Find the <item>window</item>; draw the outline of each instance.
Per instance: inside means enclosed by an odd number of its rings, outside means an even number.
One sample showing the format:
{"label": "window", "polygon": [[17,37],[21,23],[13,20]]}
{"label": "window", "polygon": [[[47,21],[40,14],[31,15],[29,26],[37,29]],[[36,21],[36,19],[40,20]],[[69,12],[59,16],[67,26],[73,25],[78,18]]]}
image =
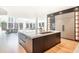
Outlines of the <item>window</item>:
{"label": "window", "polygon": [[27,22],[26,25],[26,29],[29,28],[29,24]]}
{"label": "window", "polygon": [[8,23],[8,28],[11,29],[13,28],[13,23]]}
{"label": "window", "polygon": [[23,23],[19,23],[20,30],[24,29],[23,28]]}
{"label": "window", "polygon": [[14,23],[14,28],[17,29],[18,29],[18,23]]}
{"label": "window", "polygon": [[44,22],[42,22],[42,27],[44,27]]}
{"label": "window", "polygon": [[6,30],[7,28],[7,23],[6,22],[2,22],[1,24],[2,30]]}

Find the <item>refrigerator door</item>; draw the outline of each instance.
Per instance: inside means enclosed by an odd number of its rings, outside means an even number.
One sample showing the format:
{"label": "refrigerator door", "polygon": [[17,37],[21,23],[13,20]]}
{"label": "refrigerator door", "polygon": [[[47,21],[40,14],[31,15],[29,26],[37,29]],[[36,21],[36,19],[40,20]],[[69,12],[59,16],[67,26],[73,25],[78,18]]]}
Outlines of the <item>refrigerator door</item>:
{"label": "refrigerator door", "polygon": [[62,24],[65,26],[62,26],[64,31],[62,31],[63,34],[62,35],[63,37],[69,39],[74,39],[72,40],[76,39],[73,37],[75,36],[74,31],[74,12],[70,13],[64,14],[62,16]]}
{"label": "refrigerator door", "polygon": [[56,31],[60,31],[61,33],[61,37],[64,38],[69,39],[73,39],[74,41],[75,37],[75,35],[74,31],[75,33],[74,28],[75,28],[74,25],[74,12],[70,12],[72,13],[68,13],[55,16],[55,29]]}

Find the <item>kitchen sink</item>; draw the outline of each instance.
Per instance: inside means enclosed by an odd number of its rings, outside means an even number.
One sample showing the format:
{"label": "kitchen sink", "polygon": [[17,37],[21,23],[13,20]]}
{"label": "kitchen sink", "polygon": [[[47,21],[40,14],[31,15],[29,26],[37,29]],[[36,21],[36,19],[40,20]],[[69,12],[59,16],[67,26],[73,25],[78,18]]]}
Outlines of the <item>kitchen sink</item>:
{"label": "kitchen sink", "polygon": [[42,34],[53,33],[51,32],[41,32],[43,33],[39,33]]}

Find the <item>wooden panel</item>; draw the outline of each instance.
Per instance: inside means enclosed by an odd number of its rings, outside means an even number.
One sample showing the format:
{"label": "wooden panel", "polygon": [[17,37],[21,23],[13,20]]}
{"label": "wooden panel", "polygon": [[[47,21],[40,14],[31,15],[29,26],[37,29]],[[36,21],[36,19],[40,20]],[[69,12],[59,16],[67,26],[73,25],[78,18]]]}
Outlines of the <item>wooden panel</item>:
{"label": "wooden panel", "polygon": [[55,16],[55,30],[58,31],[62,32],[62,15],[59,15]]}
{"label": "wooden panel", "polygon": [[72,13],[68,13],[55,16],[55,27],[56,31],[60,31],[61,33],[61,37],[69,39],[73,39],[74,41],[75,37],[74,39],[75,35],[75,34],[74,30],[75,32],[74,27],[75,29],[74,24],[74,12],[70,12]]}
{"label": "wooden panel", "polygon": [[45,36],[34,39],[33,40],[33,49],[34,51],[32,52],[38,53],[43,52],[48,49],[58,44],[59,42],[60,44],[60,33],[55,33],[53,34],[52,34]]}
{"label": "wooden panel", "polygon": [[72,13],[67,13],[62,15],[62,23],[64,26],[64,31],[61,32],[63,32],[62,36],[63,34],[63,38],[72,39],[74,40],[75,39],[74,36],[75,38],[74,27],[75,29],[74,24],[74,12],[70,12]]}

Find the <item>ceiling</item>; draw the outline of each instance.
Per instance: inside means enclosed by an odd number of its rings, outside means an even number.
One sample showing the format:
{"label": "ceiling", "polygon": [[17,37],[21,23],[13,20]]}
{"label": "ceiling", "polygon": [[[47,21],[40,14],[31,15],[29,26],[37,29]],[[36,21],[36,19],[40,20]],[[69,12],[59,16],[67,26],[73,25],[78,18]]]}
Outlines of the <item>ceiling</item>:
{"label": "ceiling", "polygon": [[63,10],[74,7],[75,6],[1,6],[1,8],[5,9],[7,11],[8,15],[19,17],[30,18],[43,17],[45,17],[47,14],[52,13]]}

